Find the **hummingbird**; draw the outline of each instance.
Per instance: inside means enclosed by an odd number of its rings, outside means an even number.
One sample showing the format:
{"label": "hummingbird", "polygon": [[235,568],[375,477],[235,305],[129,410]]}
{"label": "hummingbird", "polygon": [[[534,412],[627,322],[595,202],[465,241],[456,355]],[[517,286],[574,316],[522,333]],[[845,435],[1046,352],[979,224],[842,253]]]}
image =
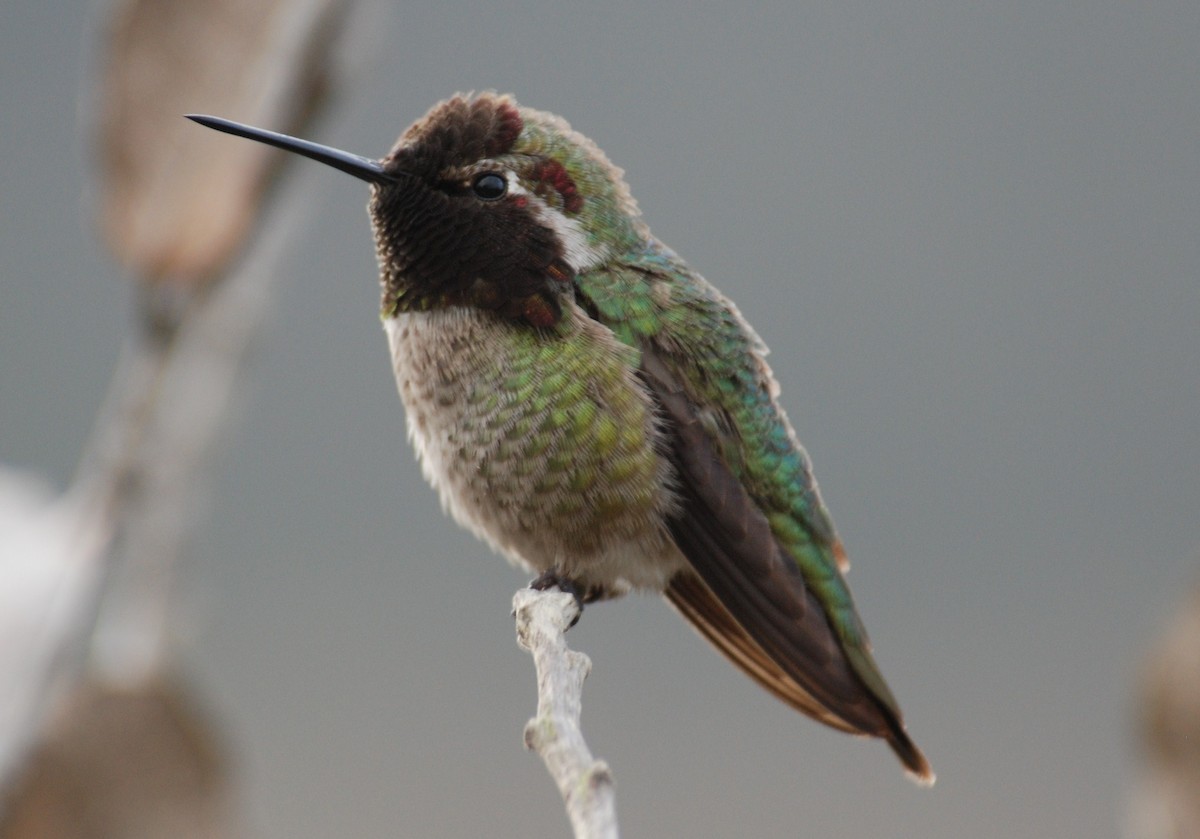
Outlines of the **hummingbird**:
{"label": "hummingbird", "polygon": [[785,703],[836,730],[885,739],[913,780],[933,784],[932,767],[906,732],[900,708],[882,675],[846,582],[847,556],[814,480],[811,464],[782,407],[764,343],[731,300],[650,233],[620,169],[560,116],[522,106],[510,95],[459,94],[436,105],[377,160],[217,117],[188,115],[201,125],[307,156],[366,182],[382,291],[381,317],[412,443],[425,476],[452,517],[517,566],[538,574],[536,587],[557,585],[587,603],[638,590],[661,592],[673,607],[736,666]]}

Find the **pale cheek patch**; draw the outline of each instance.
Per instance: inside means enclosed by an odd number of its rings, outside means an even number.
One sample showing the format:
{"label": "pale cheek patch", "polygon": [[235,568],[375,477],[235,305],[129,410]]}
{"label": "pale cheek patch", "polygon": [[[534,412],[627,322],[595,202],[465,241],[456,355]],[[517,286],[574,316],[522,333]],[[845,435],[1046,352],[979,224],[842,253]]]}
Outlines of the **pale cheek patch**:
{"label": "pale cheek patch", "polygon": [[605,254],[589,244],[587,234],[575,219],[567,218],[554,209],[543,206],[542,219],[554,229],[564,244],[564,257],[576,274],[600,264],[603,260]]}
{"label": "pale cheek patch", "polygon": [[562,243],[565,260],[575,274],[600,264],[606,255],[589,244],[587,235],[577,220],[568,217],[558,210],[547,205],[542,198],[526,189],[517,178],[510,170],[507,174],[509,180],[508,193],[534,209],[540,220],[553,229]]}

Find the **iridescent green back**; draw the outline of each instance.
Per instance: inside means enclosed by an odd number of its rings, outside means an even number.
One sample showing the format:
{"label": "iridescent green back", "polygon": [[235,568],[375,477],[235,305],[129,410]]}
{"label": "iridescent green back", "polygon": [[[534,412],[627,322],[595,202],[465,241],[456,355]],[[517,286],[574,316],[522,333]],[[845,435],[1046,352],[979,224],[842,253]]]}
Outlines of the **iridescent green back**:
{"label": "iridescent green back", "polygon": [[841,572],[842,550],[830,517],[820,497],[807,454],[801,446],[776,398],[778,387],[764,359],[766,347],[730,301],[662,244],[650,239],[643,250],[577,277],[577,284],[598,317],[624,342],[635,347],[653,345],[685,386],[726,463],[764,513],[778,541],[797,564],[806,583],[824,609],[855,672],[885,705],[898,715],[897,705],[870,653],[868,638]]}

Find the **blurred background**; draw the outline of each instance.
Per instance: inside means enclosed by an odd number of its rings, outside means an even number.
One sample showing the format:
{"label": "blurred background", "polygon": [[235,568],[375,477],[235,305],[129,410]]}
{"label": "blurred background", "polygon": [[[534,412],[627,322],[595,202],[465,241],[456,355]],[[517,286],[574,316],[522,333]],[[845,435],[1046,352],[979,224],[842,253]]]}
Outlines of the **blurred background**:
{"label": "blurred background", "polygon": [[[940,780],[931,792],[910,785],[884,746],[850,739],[798,717],[730,667],[654,596],[592,606],[568,639],[595,662],[584,696],[584,730],[594,751],[613,766],[624,836],[1075,837],[1139,835],[1139,680],[1154,644],[1200,577],[1200,13],[1196,2],[804,3],[578,5],[531,2],[356,5],[341,25],[321,111],[277,112],[276,127],[373,157],[433,103],[457,91],[494,88],[566,117],[622,167],[653,231],[735,300],[772,349],[771,361],[853,563],[850,581],[883,668]],[[377,313],[376,271],[362,183],[302,162],[266,200],[276,217],[298,212],[271,271],[275,283],[238,384],[231,419],[203,461],[210,493],[196,493],[169,611],[170,667],[184,676],[227,759],[241,836],[565,836],[568,822],[542,763],[521,749],[522,725],[534,711],[533,666],[514,641],[509,599],[525,579],[443,516],[409,449]],[[101,235],[104,89],[113,7],[52,0],[14,5],[0,31],[0,249],[5,259],[0,316],[0,460],[66,488],[76,470],[126,341],[146,318],[147,270],[121,266]],[[204,130],[179,121],[177,133],[143,133],[145,154]],[[154,105],[169,117],[209,107],[181,92]],[[213,194],[207,213],[240,212],[244,196]],[[251,145],[228,137],[205,149]]]}

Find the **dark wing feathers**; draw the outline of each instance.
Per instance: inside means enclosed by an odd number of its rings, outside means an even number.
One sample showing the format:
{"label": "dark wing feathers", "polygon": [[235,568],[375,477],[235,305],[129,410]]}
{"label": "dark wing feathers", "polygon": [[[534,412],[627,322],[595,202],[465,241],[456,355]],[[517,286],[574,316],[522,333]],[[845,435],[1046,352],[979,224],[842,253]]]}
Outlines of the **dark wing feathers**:
{"label": "dark wing feathers", "polygon": [[[783,701],[835,728],[885,738],[917,781],[933,782],[929,765],[904,731],[899,710],[871,656],[866,637],[840,575],[846,561],[818,495],[807,464],[773,398],[775,386],[763,360],[765,348],[729,301],[654,239],[643,250],[574,277],[575,300],[619,340],[641,351],[640,376],[657,405],[663,434],[663,453],[674,465],[679,508],[667,521],[670,534],[692,568],[672,579],[665,593],[670,602],[729,659]],[[812,543],[809,554],[796,555],[805,539]],[[775,532],[793,526],[795,533]]]}
{"label": "dark wing feathers", "polygon": [[856,674],[820,603],[806,585],[797,565],[787,556],[758,505],[724,463],[683,387],[651,346],[643,346],[642,376],[661,407],[671,447],[669,456],[679,473],[682,510],[670,522],[672,536],[700,579],[695,581],[685,572],[668,587],[667,597],[721,652],[771,692],[794,707],[838,729],[885,738],[914,778],[927,783],[933,778],[929,764],[905,732],[899,716]]}
{"label": "dark wing feathers", "polygon": [[761,686],[780,700],[797,710],[827,725],[853,734],[858,730],[831,713],[795,682],[747,633],[696,574],[682,572],[673,578],[664,593],[666,598],[681,615],[720,652]]}

